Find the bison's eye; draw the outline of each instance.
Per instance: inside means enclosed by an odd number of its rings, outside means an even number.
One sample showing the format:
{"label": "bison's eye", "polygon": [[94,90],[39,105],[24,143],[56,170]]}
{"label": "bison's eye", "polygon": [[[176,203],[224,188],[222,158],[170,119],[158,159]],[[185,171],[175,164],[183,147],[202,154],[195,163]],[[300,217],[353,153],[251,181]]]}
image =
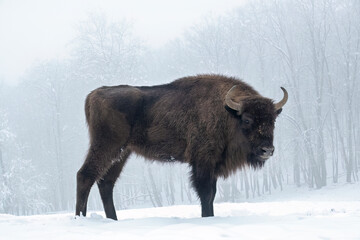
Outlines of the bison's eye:
{"label": "bison's eye", "polygon": [[246,113],[242,115],[241,118],[243,127],[247,128],[251,126],[253,122],[253,120],[250,114],[246,114]]}

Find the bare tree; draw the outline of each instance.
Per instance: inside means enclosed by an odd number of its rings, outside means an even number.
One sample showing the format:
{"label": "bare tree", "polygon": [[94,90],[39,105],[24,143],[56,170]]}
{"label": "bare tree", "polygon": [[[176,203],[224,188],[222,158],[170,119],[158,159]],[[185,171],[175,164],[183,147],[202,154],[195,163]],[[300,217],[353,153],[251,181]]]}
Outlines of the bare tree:
{"label": "bare tree", "polygon": [[126,21],[118,22],[109,22],[105,15],[93,14],[88,17],[90,18],[78,25],[78,37],[73,41],[75,46],[74,56],[78,65],[78,76],[81,76],[82,80],[90,84],[94,87],[104,84],[109,85],[118,84],[122,82],[131,83],[141,82],[141,77],[140,73],[141,65],[139,58],[142,55],[143,49],[139,40],[132,36],[130,25]]}

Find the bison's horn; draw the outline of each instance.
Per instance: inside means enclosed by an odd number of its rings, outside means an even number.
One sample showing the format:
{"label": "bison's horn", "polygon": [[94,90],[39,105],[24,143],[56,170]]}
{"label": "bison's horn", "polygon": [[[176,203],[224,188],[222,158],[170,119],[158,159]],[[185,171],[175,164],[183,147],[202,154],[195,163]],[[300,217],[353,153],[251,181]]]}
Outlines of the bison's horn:
{"label": "bison's horn", "polygon": [[238,86],[239,85],[235,85],[228,91],[225,98],[225,102],[228,107],[234,110],[239,112],[240,113],[242,112],[242,108],[243,104],[241,103],[242,102],[238,103],[234,101],[233,100],[234,97],[237,96],[236,91],[237,93],[236,89]]}
{"label": "bison's horn", "polygon": [[286,103],[288,99],[288,93],[285,88],[281,87],[282,90],[284,94],[284,96],[282,100],[275,104],[275,107],[276,111],[282,108]]}

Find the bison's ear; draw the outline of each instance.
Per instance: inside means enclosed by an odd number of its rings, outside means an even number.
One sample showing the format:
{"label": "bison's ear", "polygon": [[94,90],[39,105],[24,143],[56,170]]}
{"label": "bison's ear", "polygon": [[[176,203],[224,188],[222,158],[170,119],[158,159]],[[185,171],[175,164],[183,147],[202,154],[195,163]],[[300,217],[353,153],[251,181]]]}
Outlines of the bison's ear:
{"label": "bison's ear", "polygon": [[282,108],[276,110],[276,114],[278,115],[282,112]]}

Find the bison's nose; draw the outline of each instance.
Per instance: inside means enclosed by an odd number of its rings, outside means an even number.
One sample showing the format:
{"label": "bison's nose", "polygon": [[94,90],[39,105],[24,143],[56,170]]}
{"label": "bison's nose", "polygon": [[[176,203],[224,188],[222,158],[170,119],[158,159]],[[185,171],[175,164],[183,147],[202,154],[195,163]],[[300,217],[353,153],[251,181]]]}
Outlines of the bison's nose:
{"label": "bison's nose", "polygon": [[267,157],[267,158],[273,155],[274,151],[274,147],[263,147],[261,148],[262,154],[263,157]]}

